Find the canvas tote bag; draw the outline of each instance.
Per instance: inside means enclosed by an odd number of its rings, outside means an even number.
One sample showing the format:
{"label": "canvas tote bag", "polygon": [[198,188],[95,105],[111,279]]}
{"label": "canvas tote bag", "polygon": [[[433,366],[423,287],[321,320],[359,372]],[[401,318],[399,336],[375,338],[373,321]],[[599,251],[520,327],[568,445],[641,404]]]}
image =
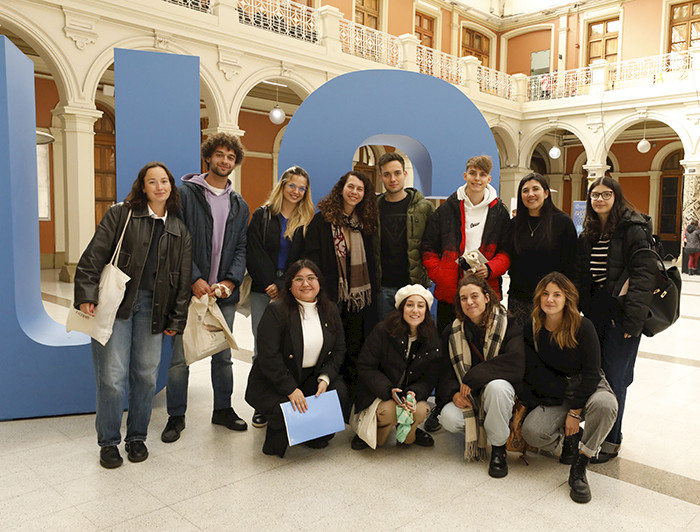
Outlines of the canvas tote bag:
{"label": "canvas tote bag", "polygon": [[101,274],[98,291],[98,303],[95,308],[93,317],[73,307],[69,313],[66,324],[66,331],[78,331],[88,335],[104,346],[111,336],[114,322],[118,310],[124,296],[126,285],[130,278],[115,265],[121,248],[125,232],[132,214],[129,208],[127,219],[113,255],[109,263],[104,268]]}
{"label": "canvas tote bag", "polygon": [[193,296],[189,305],[186,325],[183,334],[183,343],[185,358],[187,365],[229,348],[234,349],[238,348],[231,331],[219,307],[216,302],[216,298],[205,294],[199,298]]}

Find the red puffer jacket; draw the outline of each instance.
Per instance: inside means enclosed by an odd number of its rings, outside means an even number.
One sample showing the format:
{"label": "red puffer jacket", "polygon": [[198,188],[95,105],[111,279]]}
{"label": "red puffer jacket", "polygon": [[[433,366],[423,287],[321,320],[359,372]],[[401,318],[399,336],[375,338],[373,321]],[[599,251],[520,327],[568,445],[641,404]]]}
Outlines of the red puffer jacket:
{"label": "red puffer jacket", "polygon": [[[457,260],[464,252],[465,215],[463,202],[458,199],[456,191],[436,210],[429,220],[422,239],[422,260],[430,278],[436,285],[434,295],[438,300],[453,304],[457,287],[461,274]],[[489,275],[487,280],[494,291],[501,297],[501,276],[509,269],[510,259],[506,252],[507,239],[510,225],[510,218],[507,210],[501,199],[497,198],[490,203],[481,241],[480,251],[488,260]]]}

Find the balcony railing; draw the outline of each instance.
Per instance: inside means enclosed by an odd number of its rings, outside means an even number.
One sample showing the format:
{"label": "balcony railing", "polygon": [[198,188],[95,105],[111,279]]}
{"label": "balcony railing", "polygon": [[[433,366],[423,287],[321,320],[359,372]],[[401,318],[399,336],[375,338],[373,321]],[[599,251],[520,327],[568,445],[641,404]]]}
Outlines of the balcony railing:
{"label": "balcony railing", "polygon": [[344,19],[340,19],[340,39],[343,52],[367,59],[373,61],[391,66],[399,66],[401,59],[401,47],[398,38],[394,36]]}
{"label": "balcony railing", "polygon": [[512,76],[500,71],[483,66],[479,66],[477,70],[477,80],[480,92],[487,93],[507,99],[511,100],[515,100],[515,92],[513,88]]}
{"label": "balcony railing", "polygon": [[207,13],[211,13],[211,0],[164,0],[165,2],[170,3],[191,9],[198,11]]}
{"label": "balcony railing", "polygon": [[302,40],[314,43],[318,43],[318,17],[317,10],[288,0],[238,0],[239,22]]}
{"label": "balcony railing", "polygon": [[585,67],[579,69],[560,71],[533,76],[528,77],[528,101],[535,101],[564,98],[572,97],[580,95],[589,94],[591,82],[591,67]]}
{"label": "balcony railing", "polygon": [[416,58],[418,67],[420,72],[426,74],[437,77],[454,84],[462,84],[462,72],[458,57],[418,44]]}
{"label": "balcony railing", "polygon": [[674,52],[661,55],[617,62],[610,64],[608,76],[609,81],[608,88],[616,89],[642,85],[661,83],[667,81],[684,79],[692,66],[689,52]]}

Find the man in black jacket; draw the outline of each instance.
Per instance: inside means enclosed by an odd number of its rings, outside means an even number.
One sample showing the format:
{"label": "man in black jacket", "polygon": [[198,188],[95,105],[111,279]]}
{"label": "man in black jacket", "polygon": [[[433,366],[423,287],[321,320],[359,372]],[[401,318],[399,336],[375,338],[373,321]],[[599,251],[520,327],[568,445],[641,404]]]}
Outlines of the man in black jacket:
{"label": "man in black jacket", "polygon": [[[247,233],[249,209],[242,197],[232,189],[229,176],[244,157],[244,150],[239,138],[222,132],[208,138],[201,147],[202,156],[209,168],[206,174],[189,174],[183,177],[183,184],[180,188],[181,206],[179,213],[192,235],[192,293],[197,298],[205,294],[217,297],[217,303],[228,324],[232,328],[239,296],[239,288],[245,274]],[[185,417],[189,369],[185,362],[182,335],[177,335],[173,341],[173,352],[167,380],[167,405],[169,420],[161,436],[162,441],[168,443],[176,441],[185,427]],[[237,431],[246,431],[247,423],[238,416],[231,406],[231,398],[233,391],[233,376],[230,350],[226,349],[211,356],[211,376],[214,399],[212,423]]]}

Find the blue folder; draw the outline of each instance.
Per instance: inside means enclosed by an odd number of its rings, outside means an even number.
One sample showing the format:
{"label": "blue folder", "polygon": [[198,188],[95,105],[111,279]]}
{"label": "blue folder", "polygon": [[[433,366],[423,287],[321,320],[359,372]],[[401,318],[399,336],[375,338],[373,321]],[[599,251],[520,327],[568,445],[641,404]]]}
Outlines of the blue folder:
{"label": "blue folder", "polygon": [[281,408],[284,416],[289,444],[291,446],[333,433],[343,431],[345,427],[342,411],[336,390],[330,390],[317,397],[313,395],[306,398],[308,409],[304,414],[292,408],[291,402],[282,403]]}

